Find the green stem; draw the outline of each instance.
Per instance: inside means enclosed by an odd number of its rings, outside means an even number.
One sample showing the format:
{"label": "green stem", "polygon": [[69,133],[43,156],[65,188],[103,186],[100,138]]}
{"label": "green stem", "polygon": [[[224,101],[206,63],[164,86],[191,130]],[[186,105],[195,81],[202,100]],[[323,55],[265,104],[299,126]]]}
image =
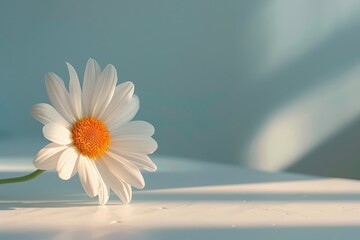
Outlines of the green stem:
{"label": "green stem", "polygon": [[38,169],[32,173],[29,174],[21,177],[13,178],[4,179],[0,179],[0,184],[6,184],[11,183],[22,182],[30,180],[35,178],[45,171],[46,170],[42,170]]}

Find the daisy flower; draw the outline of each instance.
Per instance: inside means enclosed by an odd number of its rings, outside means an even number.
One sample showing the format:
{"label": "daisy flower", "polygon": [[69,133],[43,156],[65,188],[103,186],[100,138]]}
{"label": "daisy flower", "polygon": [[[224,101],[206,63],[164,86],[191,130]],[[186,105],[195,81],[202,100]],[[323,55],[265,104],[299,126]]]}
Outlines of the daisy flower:
{"label": "daisy flower", "polygon": [[45,78],[47,92],[52,105],[42,103],[34,105],[32,109],[32,116],[43,124],[43,136],[51,142],[39,151],[33,162],[38,169],[44,170],[55,169],[61,179],[67,180],[77,174],[84,189],[89,197],[98,196],[99,204],[106,204],[111,190],[125,203],[130,203],[132,196],[132,186],[141,189],[146,185],[140,170],[156,171],[157,167],[148,156],[157,149],[157,142],[151,137],[154,133],[154,126],[144,121],[131,121],[139,110],[139,99],[134,93],[134,85],[131,81],[117,85],[117,73],[114,65],[107,65],[103,71],[95,60],[89,59],[86,66],[83,83],[81,88],[77,73],[71,64],[67,63],[70,79],[68,92],[62,79],[54,73],[48,73]]}

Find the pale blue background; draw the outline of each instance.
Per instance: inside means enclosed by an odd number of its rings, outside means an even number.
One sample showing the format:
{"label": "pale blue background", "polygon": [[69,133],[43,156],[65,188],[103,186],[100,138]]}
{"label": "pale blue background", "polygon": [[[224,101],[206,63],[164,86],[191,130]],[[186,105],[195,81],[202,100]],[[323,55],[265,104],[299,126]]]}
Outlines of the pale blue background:
{"label": "pale blue background", "polygon": [[[154,124],[157,130],[155,137],[159,144],[158,154],[192,158],[227,163],[251,164],[253,151],[261,153],[261,149],[251,150],[251,144],[273,113],[288,103],[330,83],[330,79],[340,79],[355,71],[350,79],[360,79],[357,69],[360,62],[360,1],[299,1],[208,1],[191,0],[169,1],[29,1],[1,0],[0,5],[0,114],[0,136],[2,144],[10,139],[42,139],[41,125],[30,117],[31,105],[40,102],[48,102],[44,82],[44,74],[52,70],[67,81],[68,75],[64,61],[72,63],[82,77],[87,58],[92,57],[104,66],[110,62],[118,68],[119,81],[133,80],[141,102],[141,108],[137,118],[146,120]],[[280,168],[309,173],[354,177],[360,176],[355,170],[360,160],[358,148],[360,128],[356,116],[350,121],[330,127],[333,135],[322,137],[315,149],[301,150],[292,164]],[[336,91],[336,87],[330,95],[331,101],[328,115],[315,116],[311,121],[318,123],[333,119],[339,109],[345,109],[355,98],[340,101],[331,97]],[[2,156],[21,154],[21,150],[7,148]],[[282,148],[292,151],[286,144],[278,149],[271,161],[276,159]],[[311,141],[306,136],[300,139],[301,143]],[[359,111],[354,106],[351,110],[357,117]],[[338,106],[333,111],[331,106]]]}

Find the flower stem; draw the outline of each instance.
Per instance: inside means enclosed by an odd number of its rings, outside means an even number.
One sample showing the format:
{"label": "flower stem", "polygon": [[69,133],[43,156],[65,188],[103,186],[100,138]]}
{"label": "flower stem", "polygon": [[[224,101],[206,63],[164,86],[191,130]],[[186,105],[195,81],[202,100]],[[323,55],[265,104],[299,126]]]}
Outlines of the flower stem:
{"label": "flower stem", "polygon": [[21,177],[11,178],[4,179],[0,179],[0,184],[6,184],[11,183],[22,182],[30,180],[35,178],[45,171],[46,170],[42,170],[38,169],[32,173],[29,174]]}

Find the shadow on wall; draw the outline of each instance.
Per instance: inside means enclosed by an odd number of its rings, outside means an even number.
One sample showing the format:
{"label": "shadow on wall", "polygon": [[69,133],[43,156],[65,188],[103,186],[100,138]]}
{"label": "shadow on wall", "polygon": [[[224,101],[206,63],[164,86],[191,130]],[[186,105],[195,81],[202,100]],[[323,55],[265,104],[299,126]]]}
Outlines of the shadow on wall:
{"label": "shadow on wall", "polygon": [[[255,134],[243,159],[249,165],[255,168],[274,171],[283,170],[289,170],[298,172],[343,177],[360,178],[360,173],[354,172],[354,167],[359,166],[359,152],[353,144],[360,139],[358,127],[354,122],[358,121],[360,114],[360,96],[358,92],[360,88],[360,56],[357,51],[360,34],[357,30],[360,26],[360,22],[358,19],[329,35],[320,45],[299,58],[280,68],[268,79],[264,79],[262,95],[264,99],[273,97],[269,104],[277,103],[284,106],[277,111],[270,112],[267,117],[258,117],[258,119],[266,119],[259,131]],[[277,96],[269,96],[281,87],[283,91]],[[285,98],[293,99],[288,105],[281,104]]]}
{"label": "shadow on wall", "polygon": [[315,149],[311,151],[301,158],[295,163],[284,170],[301,173],[305,172],[311,174],[323,176],[327,176],[347,178],[360,179],[360,175],[359,171],[360,167],[360,121],[358,121],[350,125],[343,131],[329,139],[328,139]]}

